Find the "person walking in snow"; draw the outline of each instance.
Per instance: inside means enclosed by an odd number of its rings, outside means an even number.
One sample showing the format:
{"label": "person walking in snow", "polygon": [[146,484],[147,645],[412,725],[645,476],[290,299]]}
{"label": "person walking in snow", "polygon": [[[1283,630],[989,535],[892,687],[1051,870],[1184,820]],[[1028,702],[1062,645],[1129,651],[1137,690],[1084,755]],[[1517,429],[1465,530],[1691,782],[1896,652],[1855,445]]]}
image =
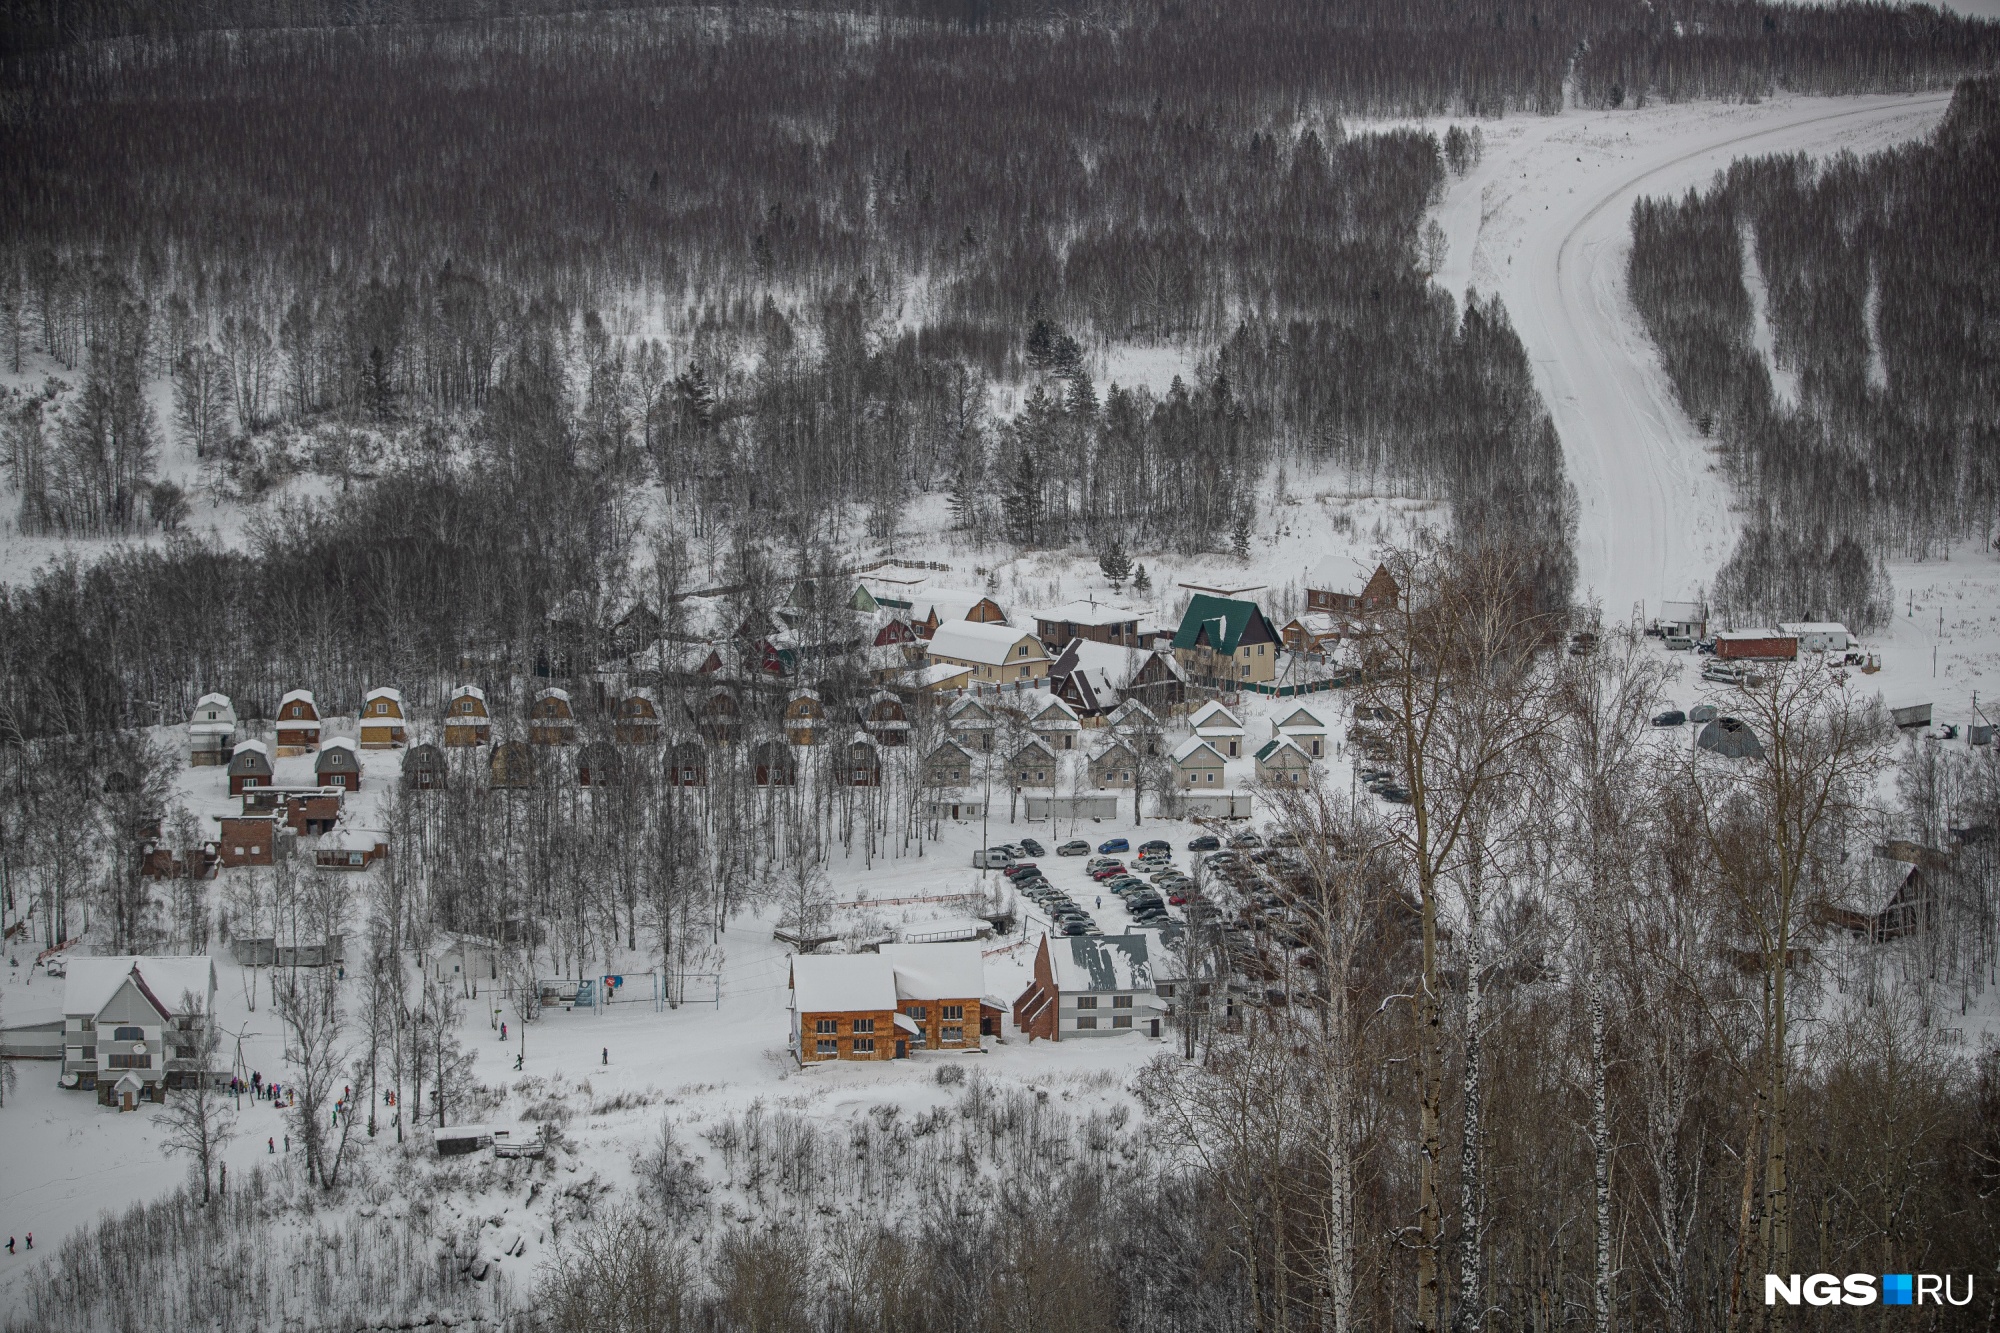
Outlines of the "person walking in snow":
{"label": "person walking in snow", "polygon": [[26,1249],[31,1251],[33,1247],[33,1239],[32,1230],[25,1234]]}
{"label": "person walking in snow", "polygon": [[504,1043],[507,1039],[507,1024],[503,1021],[500,1025],[499,1031],[500,1035],[499,1039]]}
{"label": "person walking in snow", "polygon": [[275,1155],[275,1143],[274,1138],[267,1137],[267,1152],[271,1155]]}
{"label": "person walking in snow", "polygon": [[7,1250],[10,1255],[15,1253],[16,1242],[14,1237],[10,1236],[7,1243]]}
{"label": "person walking in snow", "polygon": [[604,1066],[608,1066],[608,1046],[602,1050],[602,1063]]}

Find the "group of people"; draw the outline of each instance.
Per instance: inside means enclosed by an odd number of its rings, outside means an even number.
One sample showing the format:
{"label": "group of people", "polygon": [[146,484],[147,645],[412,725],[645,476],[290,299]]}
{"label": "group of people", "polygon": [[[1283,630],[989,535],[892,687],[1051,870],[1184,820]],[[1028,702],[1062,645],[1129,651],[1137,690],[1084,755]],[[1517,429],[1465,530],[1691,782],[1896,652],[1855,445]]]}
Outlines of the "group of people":
{"label": "group of people", "polygon": [[[272,1101],[279,1104],[279,1110],[293,1105],[295,1100],[295,1094],[292,1089],[283,1087],[275,1080],[266,1082],[259,1071],[252,1071],[250,1089],[256,1099]],[[240,1080],[232,1079],[232,1090],[240,1093],[242,1089]]]}
{"label": "group of people", "polygon": [[[7,1242],[7,1251],[11,1255],[16,1253],[16,1238],[10,1235]],[[33,1235],[31,1231],[26,1233],[26,1250],[33,1250]]]}

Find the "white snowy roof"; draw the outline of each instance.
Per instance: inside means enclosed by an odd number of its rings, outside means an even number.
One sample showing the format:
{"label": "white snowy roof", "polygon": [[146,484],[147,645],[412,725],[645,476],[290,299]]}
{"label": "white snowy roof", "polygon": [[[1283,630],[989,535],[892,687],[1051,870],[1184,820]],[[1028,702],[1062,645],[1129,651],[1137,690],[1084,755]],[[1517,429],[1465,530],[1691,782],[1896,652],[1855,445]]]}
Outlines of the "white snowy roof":
{"label": "white snowy roof", "polygon": [[263,742],[252,739],[238,743],[234,748],[237,753],[248,751],[268,757],[268,748]]}
{"label": "white snowy roof", "polygon": [[146,989],[172,1013],[176,1013],[183,993],[192,990],[206,1005],[213,986],[213,961],[207,956],[128,956],[72,957],[67,960],[63,1009],[67,1015],[97,1015],[136,968]]}
{"label": "white snowy roof", "polygon": [[356,749],[356,742],[350,738],[342,737],[335,737],[326,741],[322,747],[322,755],[334,751],[344,749],[352,751]]}
{"label": "white snowy roof", "polygon": [[1662,621],[1682,623],[1704,620],[1704,609],[1700,603],[1692,601],[1667,601],[1662,603],[1658,619]]}
{"label": "white snowy roof", "polygon": [[319,845],[322,849],[336,851],[356,851],[367,852],[386,844],[386,835],[380,830],[340,826],[323,837]]}
{"label": "white snowy roof", "polygon": [[1330,552],[1313,565],[1306,577],[1306,588],[1320,591],[1343,591],[1351,589],[1355,593],[1365,586],[1374,571],[1350,555]]}
{"label": "white snowy roof", "polygon": [[1197,733],[1206,735],[1225,734],[1242,731],[1242,721],[1226,707],[1218,702],[1210,702],[1195,713],[1190,720],[1190,724]]}
{"label": "white snowy roof", "polygon": [[946,717],[954,728],[992,727],[993,723],[991,712],[976,699],[968,695],[957,700],[948,708]]}
{"label": "white snowy roof", "polygon": [[1033,642],[1037,650],[1028,655],[1036,660],[1043,656],[1033,635],[1005,624],[959,620],[940,623],[929,642],[928,653],[935,658],[941,657],[987,665],[1003,665],[1012,658],[1015,646],[1025,641]]}
{"label": "white snowy roof", "polygon": [[463,685],[454,690],[451,697],[455,700],[462,697],[471,697],[484,702],[486,697],[483,689],[475,685]]}
{"label": "white snowy roof", "polygon": [[288,692],[281,699],[279,705],[280,713],[287,704],[295,701],[302,701],[316,711],[316,703],[313,692],[301,689]]}
{"label": "white snowy roof", "polygon": [[1276,729],[1283,735],[1292,736],[1325,732],[1328,728],[1328,724],[1317,710],[1309,706],[1300,705],[1280,720]]}
{"label": "white snowy roof", "polygon": [[946,662],[940,662],[927,665],[913,672],[911,678],[915,684],[925,687],[934,686],[961,676],[967,675],[972,668],[962,664]]}
{"label": "white snowy roof", "polygon": [[883,944],[880,955],[892,966],[896,993],[899,998],[914,1000],[977,999],[985,995],[985,970],[982,949],[977,941],[960,942]]}
{"label": "white snowy roof", "polygon": [[1794,635],[1839,633],[1846,636],[1849,632],[1841,622],[1785,622],[1780,624],[1779,629],[1785,633]]}
{"label": "white snowy roof", "polygon": [[1098,763],[1121,751],[1130,756],[1134,753],[1129,745],[1123,740],[1113,737],[1108,740],[1090,755],[1090,762]]}
{"label": "white snowy roof", "polygon": [[980,602],[988,599],[988,594],[978,591],[939,587],[925,587],[913,590],[909,595],[913,612],[922,618],[927,614],[934,615],[941,622],[963,619]]}
{"label": "white snowy roof", "polygon": [[1050,695],[1045,703],[1037,709],[1032,716],[1030,725],[1036,729],[1064,731],[1081,729],[1081,723],[1066,701],[1057,696]]}
{"label": "white snowy roof", "polygon": [[898,1002],[893,965],[879,954],[795,956],[792,961],[792,1007],[800,1013],[895,1010]]}
{"label": "white snowy roof", "polygon": [[1776,630],[1769,628],[1750,628],[1738,630],[1718,632],[1714,637],[1719,641],[1755,640],[1785,637]]}
{"label": "white snowy roof", "polygon": [[1115,603],[1098,601],[1092,598],[1074,600],[1051,608],[1033,610],[1034,619],[1076,625],[1107,626],[1135,622],[1149,612]]}
{"label": "white snowy roof", "polygon": [[400,690],[392,687],[379,687],[368,691],[364,697],[364,704],[380,699],[387,699],[396,704],[399,710],[403,707],[404,700]]}
{"label": "white snowy roof", "polygon": [[200,697],[195,704],[195,712],[202,712],[212,709],[223,713],[234,714],[233,705],[229,697],[220,693],[207,693]]}
{"label": "white snowy roof", "polygon": [[[1176,763],[1184,766],[1197,762],[1207,762],[1219,767],[1226,763],[1224,757],[1204,738],[1197,736],[1186,739],[1171,752],[1171,759]],[[1206,750],[1207,760],[1203,761],[1199,753]]]}
{"label": "white snowy roof", "polygon": [[556,687],[547,687],[537,692],[535,697],[537,701],[553,698],[558,699],[566,703],[570,701],[570,695],[566,690]]}
{"label": "white snowy roof", "polygon": [[1109,684],[1114,691],[1123,690],[1153,654],[1151,649],[1133,646],[1109,644],[1081,638],[1072,641],[1064,649],[1064,656],[1074,656],[1075,668]]}
{"label": "white snowy roof", "polygon": [[1038,753],[1052,763],[1056,757],[1054,750],[1044,740],[1036,736],[1019,747],[1010,757],[1010,763]]}
{"label": "white snowy roof", "polygon": [[1113,725],[1124,725],[1137,722],[1157,724],[1157,717],[1144,703],[1137,699],[1127,699],[1114,708],[1108,717]]}
{"label": "white snowy roof", "polygon": [[1058,988],[1065,992],[1151,991],[1153,984],[1146,935],[1133,933],[1120,936],[1045,938]]}

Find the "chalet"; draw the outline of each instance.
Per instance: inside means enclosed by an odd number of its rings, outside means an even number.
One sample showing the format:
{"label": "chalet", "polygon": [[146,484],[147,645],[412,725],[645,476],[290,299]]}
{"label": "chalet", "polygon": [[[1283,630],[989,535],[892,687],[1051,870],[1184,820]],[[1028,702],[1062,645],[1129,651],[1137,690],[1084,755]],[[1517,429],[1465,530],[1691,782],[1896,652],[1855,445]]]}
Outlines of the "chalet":
{"label": "chalet", "polygon": [[878,744],[864,732],[856,732],[848,744],[844,764],[841,773],[843,784],[854,787],[878,787],[881,782],[881,765]]}
{"label": "chalet", "polygon": [[1348,591],[1366,567],[1344,557],[1327,556],[1309,571],[1306,580],[1307,610],[1352,617],[1383,611],[1395,606],[1401,588],[1384,564],[1379,564],[1357,593]]}
{"label": "chalet", "polygon": [[614,739],[623,744],[655,744],[661,739],[663,725],[657,702],[650,691],[642,688],[630,691],[618,700],[614,709],[613,729]]}
{"label": "chalet", "polygon": [[1146,704],[1136,699],[1127,699],[1111,711],[1107,718],[1109,724],[1119,735],[1130,735],[1141,731],[1158,730],[1160,726],[1159,717]]}
{"label": "chalet", "polygon": [[578,751],[576,772],[579,786],[587,788],[614,786],[622,776],[622,757],[616,746],[609,742],[600,740],[586,744]]}
{"label": "chalet", "polygon": [[201,1064],[206,1024],[213,1013],[216,984],[213,962],[209,957],[71,957],[64,982],[62,1087],[95,1092],[99,1103],[133,1111],[141,1101],[162,1101],[165,1089],[182,1087],[210,1072]]}
{"label": "chalet", "polygon": [[1275,678],[1280,638],[1274,626],[1254,602],[1197,593],[1192,599],[1171,644],[1175,656],[1190,679],[1223,683],[1267,683]]}
{"label": "chalet", "polygon": [[946,712],[946,729],[954,739],[969,749],[984,753],[992,752],[996,721],[992,712],[975,698],[968,696],[955,701]]}
{"label": "chalet", "polygon": [[900,1014],[893,968],[879,955],[797,955],[791,960],[791,1045],[794,1056],[803,1064],[835,1059],[882,1060],[906,1056],[910,1039],[922,1031],[917,1022]]}
{"label": "chalet", "polygon": [[797,776],[796,761],[785,743],[775,740],[766,740],[752,749],[751,756],[754,784],[760,787],[787,787],[795,785]]}
{"label": "chalet", "polygon": [[368,692],[364,699],[359,722],[359,740],[362,748],[384,749],[407,743],[407,715],[402,694],[394,688],[378,688]]}
{"label": "chalet", "polygon": [[319,787],[338,787],[348,791],[360,790],[362,770],[355,743],[347,738],[333,738],[325,743],[316,761],[315,774]]}
{"label": "chalet", "polygon": [[1185,676],[1176,659],[1150,649],[1102,643],[1077,637],[1065,644],[1048,670],[1052,691],[1082,717],[1107,715],[1126,697],[1143,696],[1166,708],[1182,701],[1185,691]]}
{"label": "chalet", "polygon": [[275,721],[276,754],[280,757],[300,755],[317,748],[320,740],[321,720],[313,693],[303,690],[295,690],[284,695],[280,702]]}
{"label": "chalet", "polygon": [[1244,735],[1244,727],[1239,717],[1220,703],[1211,702],[1196,711],[1189,719],[1194,735],[1210,743],[1227,758],[1241,758]]}
{"label": "chalet", "polygon": [[273,864],[276,822],[274,815],[219,816],[218,861],[225,867],[252,866],[268,866]]}
{"label": "chalet", "polygon": [[493,746],[489,767],[489,789],[518,790],[531,788],[534,784],[535,761],[531,747],[523,741],[506,741]]}
{"label": "chalet", "polygon": [[1325,758],[1329,727],[1321,713],[1312,706],[1301,705],[1282,716],[1275,725],[1276,733],[1295,742],[1313,760]]}
{"label": "chalet", "polygon": [[424,743],[410,748],[403,757],[401,771],[403,786],[409,790],[443,790],[448,786],[449,772],[444,751],[436,744]]}
{"label": "chalet", "polygon": [[491,722],[485,694],[479,686],[465,685],[455,689],[446,707],[443,729],[443,740],[446,747],[467,747],[483,745],[489,741]]}
{"label": "chalet", "polygon": [[899,1011],[920,1030],[909,1037],[911,1050],[982,1050],[984,1037],[1000,1038],[1008,1005],[987,993],[982,945],[973,941],[911,942],[881,945],[879,955],[893,972]]}
{"label": "chalet", "polygon": [[1008,757],[1007,767],[1010,784],[1017,789],[1028,788],[1054,788],[1059,762],[1055,753],[1044,740],[1037,738],[1029,741]]}
{"label": "chalet", "polygon": [[921,651],[921,637],[907,619],[893,616],[888,616],[881,619],[870,638],[869,646],[876,648],[903,647],[907,645],[917,645],[916,651]]}
{"label": "chalet", "polygon": [[364,870],[387,857],[388,851],[385,835],[377,830],[348,828],[342,827],[323,837],[315,851],[315,864],[317,868],[347,871]]}
{"label": "chalet", "polygon": [[1218,789],[1223,785],[1226,761],[1211,743],[1196,735],[1184,741],[1170,753],[1169,760],[1175,772],[1177,785],[1189,788]]}
{"label": "chalet", "polygon": [[1032,982],[1012,1006],[1016,1026],[1033,1038],[1056,1041],[1078,1037],[1107,1036],[1132,1031],[1158,1038],[1163,1007],[1154,990],[1148,938],[1143,932],[1116,936],[1042,937],[1035,956]]}
{"label": "chalet", "polygon": [[923,768],[924,784],[933,787],[958,787],[974,780],[976,763],[973,754],[956,741],[947,740],[935,747],[925,759]]}
{"label": "chalet", "polygon": [[538,692],[530,706],[528,718],[528,739],[532,745],[568,745],[574,741],[576,730],[575,712],[568,692],[559,688],[547,687]]}
{"label": "chalet", "polygon": [[1313,765],[1311,757],[1292,739],[1281,736],[1273,739],[1258,749],[1255,755],[1256,772],[1265,782],[1278,785],[1298,785],[1309,781]]}
{"label": "chalet", "polygon": [[940,625],[930,637],[927,662],[968,668],[976,684],[1014,683],[1047,677],[1050,657],[1038,637],[1001,623],[954,620]]}
{"label": "chalet", "polygon": [[[339,788],[319,789],[288,789],[280,809],[287,826],[295,835],[316,837],[331,831],[338,823],[344,804],[344,790]],[[444,785],[440,777],[438,786]],[[406,775],[409,766],[406,758]]]}
{"label": "chalet", "polygon": [[1066,702],[1052,694],[1037,706],[1032,705],[1028,724],[1031,732],[1053,750],[1070,751],[1075,749],[1082,731],[1082,723]]}
{"label": "chalet", "polygon": [[1142,612],[1128,607],[1086,599],[1032,612],[1037,634],[1052,651],[1076,639],[1135,648],[1140,645]]}
{"label": "chalet", "polygon": [[262,741],[248,740],[236,744],[229,760],[227,772],[229,795],[240,796],[248,789],[269,786],[272,780],[272,764],[266,747]]}
{"label": "chalet", "polygon": [[934,638],[938,629],[945,624],[960,621],[985,624],[1006,625],[1006,613],[992,598],[977,592],[933,588],[917,592],[912,603],[912,625],[920,636],[926,639]]}
{"label": "chalet", "polygon": [[697,720],[703,734],[711,741],[727,743],[736,739],[740,725],[740,710],[735,696],[727,687],[712,690],[696,708]]}
{"label": "chalet", "polygon": [[1088,765],[1089,778],[1092,785],[1104,789],[1131,789],[1135,786],[1138,757],[1131,747],[1121,740],[1112,740],[1090,757]]}
{"label": "chalet", "polygon": [[1807,651],[1844,653],[1852,646],[1853,640],[1844,624],[1837,622],[1786,622],[1779,625],[1780,633],[1796,638],[1800,650]]}
{"label": "chalet", "polygon": [[613,639],[618,651],[628,655],[642,650],[658,640],[664,628],[664,620],[644,598],[639,598],[613,622]]}
{"label": "chalet", "polygon": [[204,694],[197,702],[188,723],[189,743],[189,758],[191,766],[221,766],[227,764],[231,756],[231,741],[237,725],[236,714],[229,697],[218,693]]}
{"label": "chalet", "polygon": [[784,706],[783,727],[787,743],[798,746],[810,746],[816,743],[826,715],[822,699],[815,690],[803,689],[794,693]]}
{"label": "chalet", "polygon": [[900,697],[887,691],[879,691],[868,699],[862,708],[862,725],[880,745],[898,747],[907,744],[910,727],[906,707]]}
{"label": "chalet", "polygon": [[667,753],[665,774],[667,785],[682,787],[702,787],[706,785],[707,752],[697,741],[684,739],[674,743]]}

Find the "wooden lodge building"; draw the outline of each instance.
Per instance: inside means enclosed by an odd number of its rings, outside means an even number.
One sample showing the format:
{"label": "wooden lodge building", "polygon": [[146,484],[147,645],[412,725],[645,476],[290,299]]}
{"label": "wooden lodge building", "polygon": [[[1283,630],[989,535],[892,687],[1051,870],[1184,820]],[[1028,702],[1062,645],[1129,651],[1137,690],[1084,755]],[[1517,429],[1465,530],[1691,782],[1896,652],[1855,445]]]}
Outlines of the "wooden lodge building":
{"label": "wooden lodge building", "polygon": [[983,1049],[985,1038],[1001,1039],[1008,1005],[986,993],[983,953],[977,942],[885,944],[877,954],[794,956],[791,973],[791,1048],[801,1065],[834,1060],[880,1060],[906,1058],[919,1051],[967,1051]]}
{"label": "wooden lodge building", "polygon": [[355,742],[338,737],[327,741],[321,750],[315,765],[315,775],[319,786],[342,788],[347,791],[359,791],[362,771]]}

